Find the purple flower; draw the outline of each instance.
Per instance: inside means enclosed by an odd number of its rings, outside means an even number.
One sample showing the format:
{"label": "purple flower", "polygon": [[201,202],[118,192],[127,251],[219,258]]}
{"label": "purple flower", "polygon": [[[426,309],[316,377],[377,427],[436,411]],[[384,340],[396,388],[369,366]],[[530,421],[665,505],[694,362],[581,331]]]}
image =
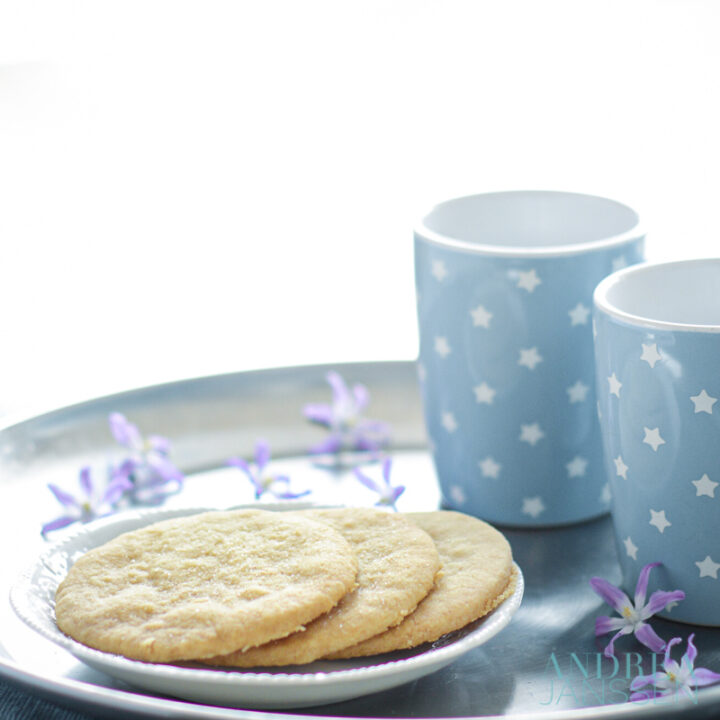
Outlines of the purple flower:
{"label": "purple flower", "polygon": [[180,470],[169,460],[170,444],[166,438],[152,434],[144,439],[136,426],[120,413],[112,413],[109,417],[110,429],[116,441],[132,453],[113,471],[113,477],[124,477],[132,483],[128,494],[135,503],[144,504],[158,504],[164,501],[167,496],[178,492],[182,489],[184,477]]}
{"label": "purple flower", "polygon": [[77,522],[85,523],[89,521],[112,513],[123,494],[132,487],[130,481],[124,477],[115,477],[105,482],[102,486],[93,482],[90,467],[83,467],[79,474],[79,481],[80,491],[77,497],[55,485],[50,483],[48,487],[63,507],[64,514],[42,526],[42,535]]}
{"label": "purple flower", "polygon": [[253,467],[245,459],[238,457],[230,458],[227,463],[238,468],[244,472],[253,485],[255,492],[255,498],[258,499],[267,492],[279,499],[295,499],[307,495],[312,491],[308,490],[298,493],[291,492],[289,487],[290,479],[287,475],[272,474],[268,469],[271,457],[270,445],[265,440],[259,440],[255,446],[254,458],[255,462]]}
{"label": "purple flower", "polygon": [[389,457],[383,461],[382,470],[382,474],[383,482],[379,483],[361,472],[357,466],[353,471],[359,481],[369,489],[378,494],[379,498],[376,505],[383,506],[389,506],[396,510],[396,503],[399,497],[405,490],[405,486],[392,486],[390,479],[392,465],[392,461]]}
{"label": "purple flower", "polygon": [[[680,637],[673,638],[667,643],[663,665],[665,672],[658,671],[648,675],[637,676],[632,682],[630,688],[633,692],[630,697],[630,701],[646,700],[671,694],[682,696],[693,697],[693,689],[715,683],[720,680],[720,675],[706,668],[694,668],[694,662],[697,656],[697,651],[693,643],[694,633],[688,637],[686,653],[682,656],[680,664],[671,658],[671,648],[682,641]],[[649,684],[654,687],[654,691],[637,691]]]}
{"label": "purple flower", "polygon": [[647,603],[645,602],[650,571],[662,563],[651,563],[642,568],[636,586],[634,602],[621,590],[600,577],[592,577],[589,583],[596,593],[619,613],[621,617],[613,618],[606,616],[597,617],[595,625],[595,635],[598,636],[617,631],[605,649],[604,654],[608,658],[614,656],[614,642],[620,636],[633,633],[638,640],[654,652],[662,651],[667,645],[645,621],[671,604],[684,599],[686,594],[681,590],[669,591],[658,590],[651,595]]}
{"label": "purple flower", "polygon": [[363,413],[369,402],[370,397],[367,388],[360,384],[356,384],[350,390],[340,374],[332,371],[325,376],[332,389],[333,396],[331,404],[307,404],[303,409],[304,416],[309,420],[328,429],[329,433],[328,437],[320,443],[309,449],[312,454],[338,453],[343,450],[376,451],[388,441],[388,427],[384,422],[363,418]]}

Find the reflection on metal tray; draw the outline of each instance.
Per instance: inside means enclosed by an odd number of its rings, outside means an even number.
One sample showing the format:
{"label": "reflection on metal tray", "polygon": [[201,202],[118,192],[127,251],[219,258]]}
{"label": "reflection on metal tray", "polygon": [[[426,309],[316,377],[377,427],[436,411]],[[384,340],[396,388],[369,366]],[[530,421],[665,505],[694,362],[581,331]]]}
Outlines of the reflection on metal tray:
{"label": "reflection on metal tray", "polygon": [[[523,604],[508,627],[492,640],[434,674],[396,688],[333,705],[274,714],[196,704],[144,694],[87,667],[16,620],[6,600],[0,606],[0,674],[44,696],[98,713],[171,718],[414,717],[471,717],[507,715],[517,717],[655,717],[677,713],[709,715],[720,711],[720,685],[700,689],[694,699],[681,705],[673,699],[627,704],[629,681],[641,669],[650,673],[651,656],[630,637],[617,641],[618,666],[601,657],[606,638],[593,638],[594,617],[607,611],[587,583],[593,574],[620,582],[609,518],[552,530],[505,530],[527,583]],[[144,431],[166,435],[173,443],[173,458],[189,476],[185,491],[172,499],[172,504],[230,506],[252,500],[250,485],[224,465],[229,456],[250,453],[257,438],[267,438],[280,470],[288,471],[297,487],[312,487],[316,501],[372,503],[374,498],[344,469],[330,471],[310,461],[305,450],[323,435],[300,415],[303,404],[329,400],[325,374],[331,368],[315,366],[232,374],[162,385],[95,400],[26,419],[0,430],[0,536],[5,548],[0,592],[4,597],[17,572],[44,549],[39,534],[40,523],[56,514],[55,502],[44,486],[49,480],[72,486],[81,464],[104,463],[115,447],[106,425],[109,412],[123,412]],[[436,508],[440,502],[432,461],[427,453],[413,362],[334,365],[348,381],[365,383],[372,394],[368,414],[393,425],[393,481],[408,486],[398,508],[407,511]],[[696,635],[699,665],[720,669],[720,631],[658,620],[655,627],[663,637]]]}

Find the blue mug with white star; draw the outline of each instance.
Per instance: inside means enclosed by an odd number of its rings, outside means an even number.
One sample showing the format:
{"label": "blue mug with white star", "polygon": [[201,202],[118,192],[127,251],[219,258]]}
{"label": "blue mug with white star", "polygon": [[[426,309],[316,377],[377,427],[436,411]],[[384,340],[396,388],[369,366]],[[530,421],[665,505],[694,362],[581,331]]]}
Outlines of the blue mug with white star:
{"label": "blue mug with white star", "polygon": [[682,588],[687,597],[665,615],[670,619],[705,625],[720,625],[720,354],[720,259],[639,264],[614,274],[602,281],[594,293],[594,312],[598,407],[603,436],[608,480],[612,493],[612,515],[617,549],[626,587],[631,587],[641,568],[651,562],[663,563],[653,575],[651,588]]}
{"label": "blue mug with white star", "polygon": [[636,211],[613,200],[574,193],[539,191],[519,191],[482,194],[450,200],[433,207],[414,229],[419,348],[418,367],[426,425],[444,505],[505,526],[553,526],[582,521],[609,512],[610,496],[604,474],[594,386],[593,341],[591,326],[592,292],[599,281],[616,269],[642,261],[644,237]]}

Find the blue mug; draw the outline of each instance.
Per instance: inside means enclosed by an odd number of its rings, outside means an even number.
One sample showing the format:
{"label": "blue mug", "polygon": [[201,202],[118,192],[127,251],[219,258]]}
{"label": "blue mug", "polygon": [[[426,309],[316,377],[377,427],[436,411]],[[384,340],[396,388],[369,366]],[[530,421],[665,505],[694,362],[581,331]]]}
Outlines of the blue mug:
{"label": "blue mug", "polygon": [[644,234],[635,211],[613,200],[573,193],[537,191],[518,191],[476,195],[447,201],[433,208],[415,228],[415,265],[420,344],[418,366],[426,426],[445,505],[508,526],[555,526],[588,519],[608,512],[610,497],[604,474],[594,387],[593,342],[591,327],[592,292],[599,281],[613,271],[643,260]]}
{"label": "blue mug", "polygon": [[637,265],[610,276],[598,285],[594,298],[595,308],[597,388],[608,479],[612,492],[612,518],[624,585],[631,589],[643,565],[657,561],[663,565],[651,575],[651,589],[682,589],[687,597],[665,615],[670,619],[705,625],[720,625],[720,376],[720,259]]}

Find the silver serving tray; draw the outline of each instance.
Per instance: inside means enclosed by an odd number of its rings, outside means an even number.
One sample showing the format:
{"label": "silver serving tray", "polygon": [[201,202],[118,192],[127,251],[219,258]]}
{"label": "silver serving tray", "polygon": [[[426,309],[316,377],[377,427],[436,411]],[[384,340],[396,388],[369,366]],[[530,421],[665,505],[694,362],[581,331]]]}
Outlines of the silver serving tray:
{"label": "silver serving tray", "polygon": [[[593,638],[594,617],[608,611],[588,586],[589,577],[597,574],[618,584],[620,576],[608,517],[591,522],[552,530],[504,530],[527,582],[522,606],[509,625],[498,636],[438,672],[401,687],[322,707],[282,713],[201,705],[143,693],[83,665],[65,651],[27,628],[13,613],[7,600],[0,604],[0,675],[60,704],[112,717],[291,719],[299,717],[407,718],[426,717],[604,718],[611,717],[711,716],[720,711],[720,685],[700,689],[693,700],[681,703],[673,698],[643,703],[626,703],[624,697],[639,660],[649,673],[651,659],[633,639],[623,638],[615,645],[621,662],[617,672],[609,661],[598,661],[606,640]],[[13,580],[46,546],[39,533],[41,523],[57,515],[56,503],[45,486],[50,481],[73,486],[81,464],[101,464],[118,451],[106,425],[109,412],[123,412],[144,431],[168,436],[173,441],[173,459],[190,476],[185,491],[169,505],[230,507],[253,499],[247,481],[223,465],[231,455],[249,455],[260,436],[270,441],[279,469],[288,470],[297,488],[314,487],[314,499],[323,502],[372,503],[372,497],[342,466],[329,470],[310,461],[305,450],[323,435],[301,417],[304,403],[328,401],[330,392],[324,378],[328,370],[336,369],[350,382],[363,382],[373,396],[368,414],[393,425],[393,480],[408,486],[398,508],[407,511],[437,508],[441,500],[426,444],[414,362],[385,362],[275,369],[200,378],[135,390],[18,420],[0,428],[0,540],[3,548],[0,590],[6,599]],[[664,638],[696,632],[698,665],[720,670],[720,630],[657,621],[655,627]]]}

